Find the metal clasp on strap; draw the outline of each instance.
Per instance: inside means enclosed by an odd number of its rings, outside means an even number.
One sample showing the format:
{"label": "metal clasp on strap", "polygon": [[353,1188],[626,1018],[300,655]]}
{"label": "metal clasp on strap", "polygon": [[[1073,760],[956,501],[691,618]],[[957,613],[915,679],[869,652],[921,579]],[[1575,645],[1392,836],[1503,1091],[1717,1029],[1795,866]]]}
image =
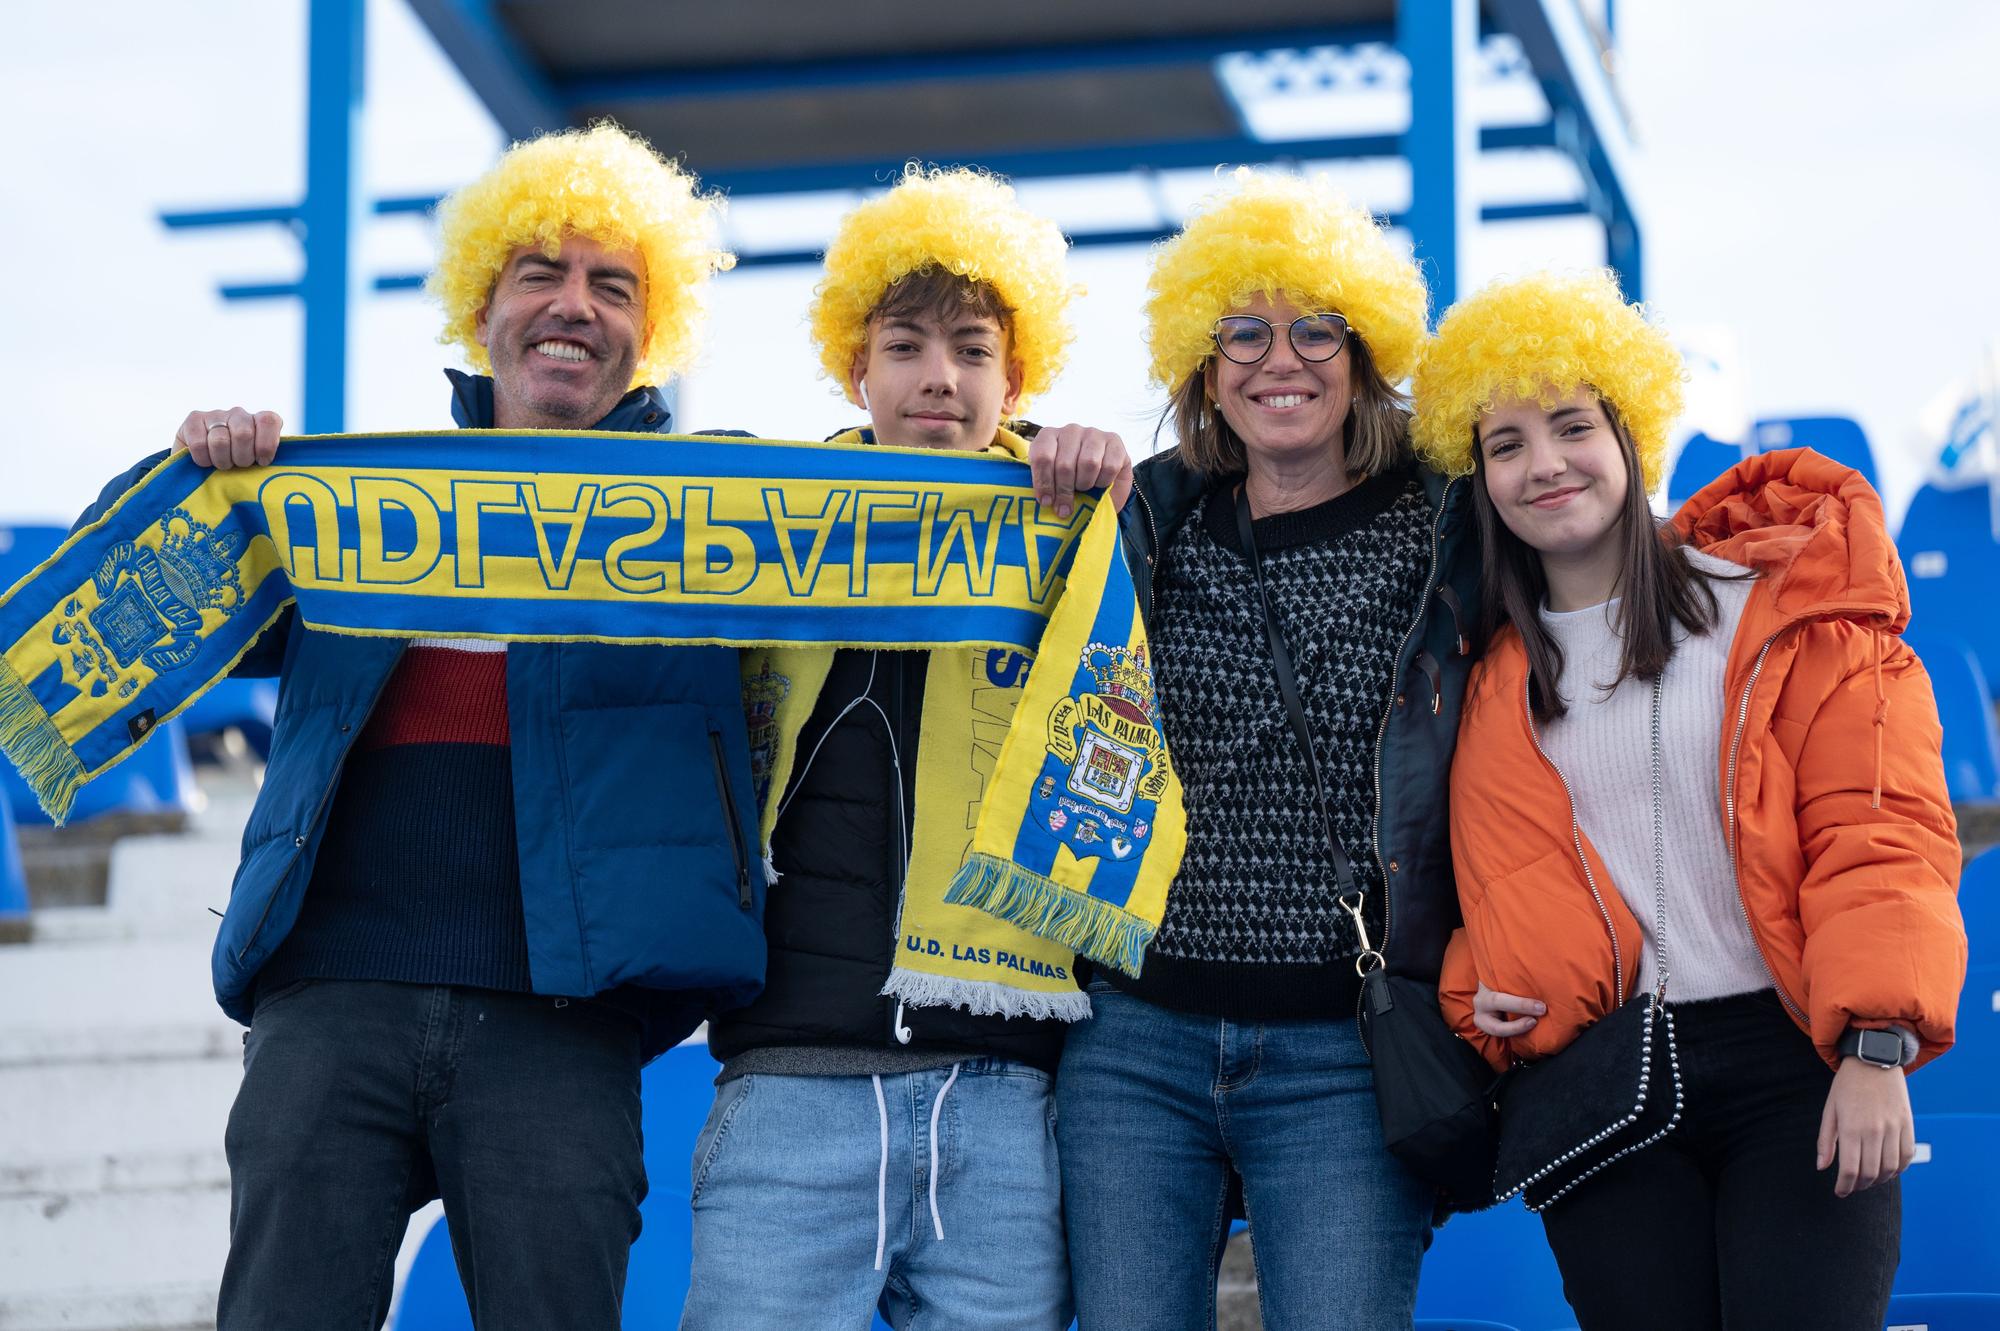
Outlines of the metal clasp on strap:
{"label": "metal clasp on strap", "polygon": [[1337,899],[1339,906],[1349,914],[1354,923],[1361,949],[1356,957],[1355,966],[1358,975],[1364,977],[1374,970],[1380,969],[1386,965],[1386,958],[1372,945],[1363,910],[1365,898],[1360,891],[1351,891],[1340,895]]}

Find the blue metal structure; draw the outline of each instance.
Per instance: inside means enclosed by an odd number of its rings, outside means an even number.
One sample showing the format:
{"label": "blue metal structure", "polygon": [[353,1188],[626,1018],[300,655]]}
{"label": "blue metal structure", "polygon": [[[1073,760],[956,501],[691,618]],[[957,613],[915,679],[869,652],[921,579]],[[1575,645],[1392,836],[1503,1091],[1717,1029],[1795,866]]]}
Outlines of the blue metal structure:
{"label": "blue metal structure", "polygon": [[1404,222],[1414,238],[1416,259],[1429,268],[1428,281],[1440,308],[1451,303],[1459,289],[1459,254],[1475,217],[1469,169],[1477,154],[1477,132],[1470,110],[1472,64],[1475,57],[1477,16],[1475,0],[1437,0],[1430,4],[1403,4],[1398,11],[1398,44],[1410,65],[1410,123],[1402,144],[1411,166],[1412,200]]}
{"label": "blue metal structure", "polygon": [[[638,0],[407,0],[505,132],[516,139],[609,114],[684,157],[706,184],[733,196],[880,188],[910,159],[974,163],[1018,179],[1169,171],[1235,163],[1404,158],[1412,174],[1410,207],[1390,220],[1408,229],[1440,310],[1461,293],[1463,245],[1475,224],[1590,215],[1604,227],[1606,257],[1632,299],[1644,298],[1641,226],[1629,187],[1629,136],[1608,69],[1613,7],[1594,25],[1578,0],[1160,0],[1011,0],[1004,20],[968,9],[824,6],[813,0],[758,0],[665,13]],[[305,316],[305,431],[343,429],[349,309],[358,292],[416,289],[423,275],[397,272],[360,281],[352,255],[366,217],[428,211],[435,197],[365,198],[359,148],[366,0],[308,0],[307,188],[299,203],[162,213],[170,229],[284,224],[298,236],[305,260],[299,281],[226,281],[218,290],[227,301],[301,297]],[[1217,73],[1220,61],[1247,52],[1291,56],[1381,46],[1408,65],[1410,116],[1403,130],[1279,140],[1260,138]],[[1481,152],[1555,151],[1575,165],[1580,197],[1483,205],[1474,196],[1471,167]],[[1482,38],[1512,39],[1549,112],[1539,123],[1478,126],[1469,90]],[[1076,245],[1139,244],[1172,233],[1173,217],[1154,224],[1074,232]],[[742,265],[817,262],[816,250],[745,252]]]}

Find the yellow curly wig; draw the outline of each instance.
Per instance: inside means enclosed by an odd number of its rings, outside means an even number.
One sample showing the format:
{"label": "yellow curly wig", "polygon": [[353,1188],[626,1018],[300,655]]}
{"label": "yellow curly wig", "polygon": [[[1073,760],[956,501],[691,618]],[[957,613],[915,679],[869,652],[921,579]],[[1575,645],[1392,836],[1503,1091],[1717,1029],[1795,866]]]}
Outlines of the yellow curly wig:
{"label": "yellow curly wig", "polygon": [[1011,358],[1022,368],[1021,406],[1048,389],[1060,373],[1073,333],[1066,313],[1078,290],[1067,279],[1067,240],[1055,223],[1032,215],[1017,202],[1012,187],[990,174],[968,169],[927,169],[913,162],[893,189],[852,209],[843,219],[826,252],[824,277],[815,290],[809,322],[824,372],[859,406],[847,382],[855,358],[866,345],[868,317],[894,283],[914,272],[936,267],[992,288],[1011,311]]}
{"label": "yellow curly wig", "polygon": [[1367,212],[1348,203],[1323,175],[1309,178],[1243,167],[1233,172],[1228,184],[1204,200],[1179,233],[1155,250],[1147,306],[1152,380],[1175,392],[1214,354],[1213,329],[1218,318],[1258,294],[1286,296],[1304,308],[1337,311],[1364,340],[1384,378],[1394,385],[1410,375],[1425,339],[1428,295],[1420,274]]}
{"label": "yellow curly wig", "polygon": [[610,248],[637,250],[645,262],[647,295],[644,338],[632,386],[660,383],[688,366],[697,351],[704,309],[703,288],[712,273],[733,266],[733,256],[710,245],[722,204],[717,196],[697,194],[695,180],[641,139],[608,121],[544,136],[514,144],[488,172],[445,198],[439,205],[440,256],[426,287],[443,306],[446,322],[439,341],[458,344],[475,370],[490,372],[490,359],[477,337],[477,318],[512,252],[533,243],[554,259],[565,236],[581,235]]}
{"label": "yellow curly wig", "polygon": [[1631,435],[1649,494],[1659,487],[1670,428],[1683,407],[1684,365],[1671,339],[1635,305],[1626,304],[1610,271],[1546,272],[1495,282],[1453,306],[1444,317],[1414,377],[1413,443],[1420,454],[1447,475],[1472,472],[1476,420],[1502,396],[1551,404],[1585,384],[1614,407]]}

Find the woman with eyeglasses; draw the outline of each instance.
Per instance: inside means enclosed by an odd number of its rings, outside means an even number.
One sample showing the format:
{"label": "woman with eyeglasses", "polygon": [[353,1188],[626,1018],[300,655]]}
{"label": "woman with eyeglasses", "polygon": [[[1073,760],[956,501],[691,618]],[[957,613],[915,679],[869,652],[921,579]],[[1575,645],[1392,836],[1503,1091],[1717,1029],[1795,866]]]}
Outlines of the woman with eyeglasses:
{"label": "woman with eyeglasses", "polygon": [[1372,220],[1317,180],[1241,170],[1155,256],[1147,311],[1154,378],[1168,389],[1175,447],[1143,463],[1121,521],[1150,636],[1158,704],[1186,796],[1188,851],[1139,977],[1099,968],[1088,984],[1094,1016],[1071,1029],[1058,1079],[1057,1132],[1080,1325],[1090,1331],[1210,1328],[1233,1178],[1241,1178],[1266,1325],[1311,1329],[1408,1327],[1436,1195],[1385,1151],[1357,1014],[1362,961],[1430,980],[1458,918],[1447,843],[1446,787],[1477,580],[1468,491],[1414,461],[1400,382],[1411,372],[1425,337],[1426,291],[1415,268]]}
{"label": "woman with eyeglasses", "polygon": [[[1562,1086],[1521,1076],[1501,1100],[1503,1188],[1521,1187],[1541,1215],[1571,1305],[1585,1331],[1691,1331],[1720,1327],[1881,1328],[1899,1258],[1899,1176],[1916,1150],[1905,1072],[1949,1048],[1967,948],[1955,897],[1961,858],[1940,755],[1941,729],[1925,670],[1899,635],[1910,614],[1907,588],[1877,495],[1859,474],[1806,449],[1759,454],[1714,480],[1662,525],[1646,501],[1661,481],[1684,370],[1673,343],[1600,273],[1535,275],[1488,286],[1446,315],[1416,377],[1416,444],[1433,465],[1470,477],[1487,554],[1484,632],[1492,635],[1470,685],[1452,785],[1454,848],[1466,927],[1448,950],[1442,998],[1447,1017],[1497,1067],[1538,1064]],[[1592,1136],[1630,1112],[1641,1039],[1661,1046],[1638,1079],[1671,1117],[1606,1158],[1591,1157]],[[1507,1173],[1509,1113],[1554,1123],[1527,1165]],[[1664,1000],[1664,1039],[1607,1021],[1652,997]],[[1602,1051],[1630,1039],[1623,1065]]]}

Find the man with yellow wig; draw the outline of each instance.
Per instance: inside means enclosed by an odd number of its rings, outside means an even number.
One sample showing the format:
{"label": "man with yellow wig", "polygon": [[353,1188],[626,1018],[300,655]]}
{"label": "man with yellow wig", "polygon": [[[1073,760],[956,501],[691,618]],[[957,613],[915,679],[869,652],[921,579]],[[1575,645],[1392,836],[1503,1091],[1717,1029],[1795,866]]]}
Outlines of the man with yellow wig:
{"label": "man with yellow wig", "polygon": [[[646,1181],[640,1147],[640,1066],[713,1013],[753,997],[763,974],[762,897],[735,650],[347,637],[306,629],[288,613],[252,648],[243,668],[281,677],[275,741],[213,958],[222,1007],[247,1024],[244,1079],[228,1123],[233,1229],[217,1317],[221,1329],[379,1326],[389,1311],[396,1256],[411,1210],[442,1195],[465,1292],[480,1327],[615,1329]],[[607,123],[522,143],[440,206],[441,257],[430,287],[446,310],[445,336],[490,376],[449,373],[460,427],[667,432],[670,412],[656,385],[688,363],[696,344],[705,281],[729,260],[709,240],[717,204],[642,141]],[[274,457],[279,421],[239,410],[191,413],[177,441],[205,466],[252,465]],[[100,512],[157,459],[106,489]]]}
{"label": "man with yellow wig", "polygon": [[[895,1325],[1059,1331],[1070,1322],[1069,1282],[1051,1118],[1051,1086],[1065,1022],[1087,1014],[1071,954],[942,897],[970,842],[985,785],[1029,667],[1026,657],[1007,651],[746,651],[745,690],[770,864],[769,983],[757,1002],[710,1023],[710,1049],[725,1063],[694,1165],[693,1277],[682,1330],[866,1327],[877,1308]],[[1038,431],[1017,416],[1055,380],[1071,337],[1065,240],[1056,226],[1023,210],[1007,185],[977,172],[910,170],[896,187],[847,214],[830,245],[810,316],[824,371],[870,422],[837,438],[864,445],[982,451],[1029,460],[1045,506],[1068,513],[1074,491],[1105,487],[1113,503],[1129,492],[1131,468],[1118,436],[1076,426]]]}

